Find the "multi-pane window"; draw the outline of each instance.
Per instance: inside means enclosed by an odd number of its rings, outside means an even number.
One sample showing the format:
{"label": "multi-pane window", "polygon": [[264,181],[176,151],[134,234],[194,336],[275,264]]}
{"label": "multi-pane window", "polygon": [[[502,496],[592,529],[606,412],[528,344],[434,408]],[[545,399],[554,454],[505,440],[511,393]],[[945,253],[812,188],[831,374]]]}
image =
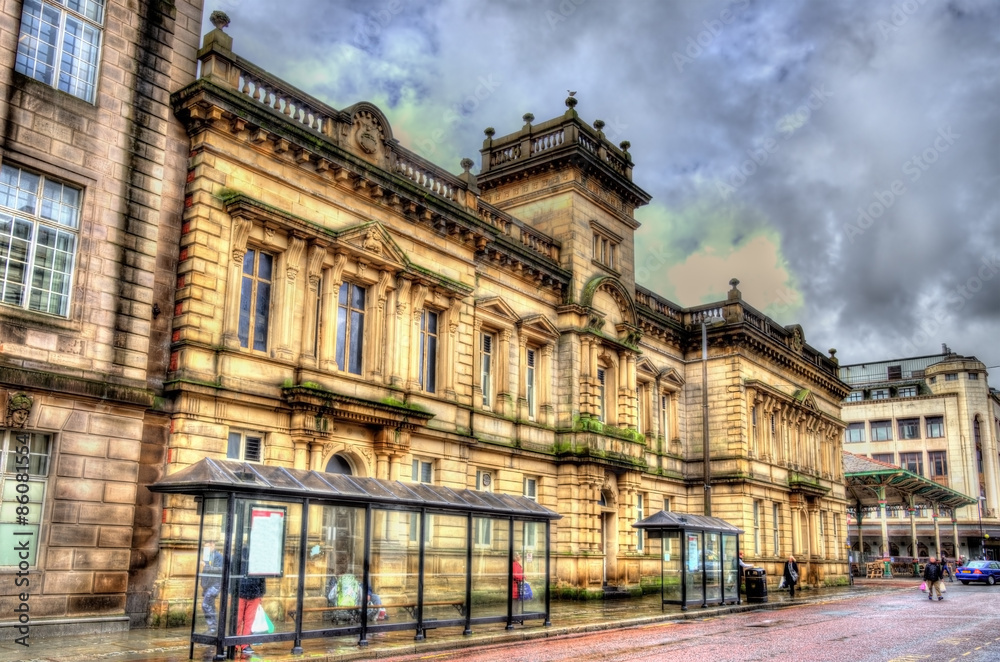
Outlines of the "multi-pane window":
{"label": "multi-pane window", "polygon": [[4,164],[0,170],[0,302],[34,311],[64,316],[68,314],[72,275],[78,239],[77,235],[82,194],[80,190],[14,166]]}
{"label": "multi-pane window", "polygon": [[900,461],[899,466],[904,469],[921,476],[923,475],[923,456],[922,452],[911,452],[907,453],[900,453],[899,456]]}
{"label": "multi-pane window", "polygon": [[956,373],[949,373],[945,375],[945,381],[957,381],[958,379],[958,374]]}
{"label": "multi-pane window", "polygon": [[606,422],[605,392],[606,388],[606,371],[602,368],[597,369],[598,387],[598,401],[599,413],[598,417],[599,421],[603,423]]}
{"label": "multi-pane window", "polygon": [[594,233],[593,238],[593,252],[594,260],[612,269],[615,269],[616,259],[616,243],[601,233]]}
{"label": "multi-pane window", "polygon": [[105,4],[104,0],[24,0],[15,71],[90,102],[94,100]]}
{"label": "multi-pane window", "polygon": [[[35,565],[44,499],[51,453],[51,439],[49,435],[16,430],[0,431],[0,538],[4,543],[0,548],[0,566],[16,566],[26,561],[28,565]],[[26,558],[21,556],[19,545],[26,543]]]}
{"label": "multi-pane window", "polygon": [[977,373],[969,372],[971,373],[967,373],[968,380],[977,380],[980,378],[979,377],[978,373]]}
{"label": "multi-pane window", "polygon": [[436,311],[424,310],[421,315],[420,332],[419,363],[419,383],[422,389],[429,393],[436,393],[436,379],[439,315]]}
{"label": "multi-pane window", "polygon": [[894,453],[876,453],[871,455],[873,460],[881,462],[892,465],[895,465],[895,458]]}
{"label": "multi-pane window", "polygon": [[865,424],[861,422],[848,423],[846,430],[845,431],[845,443],[850,443],[865,442]]}
{"label": "multi-pane window", "polygon": [[[636,521],[639,522],[643,520],[645,516],[645,501],[644,494],[641,493],[637,494],[636,513]],[[644,538],[642,529],[637,529],[636,548],[637,552],[641,553],[644,552]]]}
{"label": "multi-pane window", "polygon": [[888,366],[887,371],[887,375],[889,380],[898,380],[902,378],[902,371],[901,366]]}
{"label": "multi-pane window", "polygon": [[873,421],[870,423],[871,431],[871,439],[873,442],[878,441],[883,441],[892,440],[892,422],[888,420],[882,421]]}
{"label": "multi-pane window", "polygon": [[668,441],[671,439],[670,420],[670,400],[668,395],[661,395],[660,401],[661,405],[661,427],[660,431],[664,440]]}
{"label": "multi-pane window", "polygon": [[753,517],[754,539],[754,552],[756,556],[761,556],[761,502],[757,500],[753,500]]}
{"label": "multi-pane window", "polygon": [[945,477],[948,475],[946,451],[928,451],[928,461],[931,477]]}
{"label": "multi-pane window", "polygon": [[336,360],[339,370],[361,375],[362,371],[362,364],[366,290],[358,285],[348,282],[343,282],[339,291],[336,337]]}
{"label": "multi-pane window", "polygon": [[864,400],[864,392],[860,390],[856,390],[849,393],[848,397],[846,399],[847,402],[856,402]]}
{"label": "multi-pane window", "polygon": [[780,556],[780,507],[778,503],[774,503],[772,507],[772,519],[773,541],[773,556]]}
{"label": "multi-pane window", "polygon": [[899,419],[898,421],[899,439],[903,440],[916,439],[920,438],[920,418],[910,418],[908,419]]}
{"label": "multi-pane window", "polygon": [[480,381],[482,393],[482,406],[485,408],[491,408],[493,401],[493,371],[495,340],[495,335],[485,332],[481,334],[481,370]]}
{"label": "multi-pane window", "polygon": [[[493,522],[489,518],[483,517],[474,517],[474,545],[489,546],[492,544],[492,536]],[[479,469],[476,473],[476,490],[487,492],[493,492],[493,472],[486,470]]]}
{"label": "multi-pane window", "polygon": [[241,460],[251,462],[261,462],[263,455],[263,435],[256,433],[232,431],[228,435],[227,458],[230,459]]}
{"label": "multi-pane window", "polygon": [[[416,458],[412,460],[412,472],[411,477],[413,482],[428,484],[433,484],[433,462]],[[418,531],[420,524],[420,515],[417,513],[413,513],[410,518],[410,527],[409,540],[415,542],[418,540]],[[430,532],[432,528],[432,515],[425,515],[424,542],[430,542],[431,539]]]}
{"label": "multi-pane window", "polygon": [[[524,543],[525,547],[532,548],[536,546],[536,528],[537,524],[533,522],[526,522],[523,524],[524,530]],[[537,502],[537,479],[533,478],[525,477],[523,485],[523,496],[533,501]]]}
{"label": "multi-pane window", "polygon": [[926,438],[940,438],[944,437],[943,423],[943,416],[925,416],[926,432]]}
{"label": "multi-pane window", "polygon": [[536,384],[537,350],[533,348],[526,348],[526,357],[525,389],[528,413],[529,420],[535,420],[537,415]]}
{"label": "multi-pane window", "polygon": [[918,394],[918,390],[916,386],[907,386],[901,387],[897,390],[897,396],[902,398],[903,397],[916,397]]}
{"label": "multi-pane window", "polygon": [[871,392],[871,400],[878,400],[887,399],[890,397],[890,393],[889,389],[873,389]]}
{"label": "multi-pane window", "polygon": [[274,259],[272,255],[249,248],[244,255],[241,285],[238,330],[238,338],[242,347],[260,351],[267,351],[273,264]]}

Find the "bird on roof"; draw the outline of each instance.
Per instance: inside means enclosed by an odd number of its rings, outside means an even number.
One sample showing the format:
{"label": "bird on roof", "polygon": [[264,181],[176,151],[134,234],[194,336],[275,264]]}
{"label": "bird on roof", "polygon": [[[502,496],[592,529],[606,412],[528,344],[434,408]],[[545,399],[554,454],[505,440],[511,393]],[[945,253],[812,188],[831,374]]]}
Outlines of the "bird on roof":
{"label": "bird on roof", "polygon": [[576,91],[572,91],[568,90],[567,91],[570,97],[574,97],[576,93]]}

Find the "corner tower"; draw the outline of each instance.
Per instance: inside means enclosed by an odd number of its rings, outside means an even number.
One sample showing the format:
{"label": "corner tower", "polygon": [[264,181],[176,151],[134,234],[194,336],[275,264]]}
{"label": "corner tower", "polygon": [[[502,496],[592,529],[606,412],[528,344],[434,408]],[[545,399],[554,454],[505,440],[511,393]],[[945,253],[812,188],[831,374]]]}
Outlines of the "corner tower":
{"label": "corner tower", "polygon": [[573,273],[573,283],[568,294],[569,301],[580,301],[585,284],[597,277],[610,276],[619,280],[634,299],[634,232],[639,226],[634,217],[634,208],[649,203],[650,195],[632,182],[633,165],[627,140],[614,146],[603,132],[604,122],[597,120],[592,128],[582,121],[575,109],[578,100],[572,94],[566,99],[567,111],[560,117],[535,125],[531,113],[524,115],[525,124],[519,131],[496,139],[494,128],[488,128],[481,152],[482,164],[478,184],[484,200],[517,217],[561,243],[561,266]]}

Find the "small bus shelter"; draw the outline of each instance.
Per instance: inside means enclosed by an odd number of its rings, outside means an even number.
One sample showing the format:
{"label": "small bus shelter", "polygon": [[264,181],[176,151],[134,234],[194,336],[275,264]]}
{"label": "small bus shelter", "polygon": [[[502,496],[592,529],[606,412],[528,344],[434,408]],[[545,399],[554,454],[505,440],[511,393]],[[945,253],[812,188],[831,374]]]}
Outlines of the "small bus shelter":
{"label": "small bus shelter", "polygon": [[739,536],[744,531],[719,518],[661,511],[634,524],[635,528],[645,531],[648,538],[661,540],[661,607],[670,604],[680,604],[684,611],[690,605],[740,604],[739,583]]}
{"label": "small bus shelter", "polygon": [[[435,486],[206,458],[150,486],[153,492],[191,496],[198,507],[197,536],[191,567],[198,568],[193,584],[191,657],[196,643],[213,646],[216,661],[232,655],[236,646],[292,640],[292,653],[302,653],[302,639],[356,635],[363,646],[372,632],[413,629],[420,641],[430,628],[462,626],[468,635],[475,624],[504,623],[508,629],[529,619],[541,619],[550,626],[550,522],[561,516],[525,497]],[[271,622],[270,633],[252,626],[259,607]]]}

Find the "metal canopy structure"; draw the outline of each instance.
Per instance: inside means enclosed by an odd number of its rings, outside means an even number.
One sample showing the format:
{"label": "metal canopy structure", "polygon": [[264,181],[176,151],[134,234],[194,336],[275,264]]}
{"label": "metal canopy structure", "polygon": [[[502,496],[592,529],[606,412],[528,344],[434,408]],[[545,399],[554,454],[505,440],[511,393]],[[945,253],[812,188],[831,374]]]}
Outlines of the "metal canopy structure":
{"label": "metal canopy structure", "polygon": [[[903,506],[909,510],[911,544],[915,557],[918,550],[914,510],[918,505],[932,508],[936,550],[940,556],[941,547],[938,514],[944,509],[954,514],[955,509],[977,503],[976,499],[899,467],[842,450],[845,483],[848,496],[848,512],[857,518],[859,554],[864,555],[864,543],[862,531],[863,519],[871,513],[880,518],[883,556],[885,563],[885,574],[890,574],[887,509]],[[952,516],[952,524],[956,554],[958,547],[957,524]]]}
{"label": "metal canopy structure", "polygon": [[683,611],[690,604],[699,604],[703,607],[713,604],[740,603],[738,558],[739,554],[739,538],[743,530],[717,517],[661,511],[633,524],[634,528],[644,531],[650,539],[659,539],[662,545],[661,564],[661,610],[667,604],[680,604]]}
{"label": "metal canopy structure", "polygon": [[257,464],[231,460],[204,459],[155,483],[149,489],[155,492],[195,495],[215,493],[264,494],[272,498],[326,500],[364,505],[371,504],[386,508],[422,508],[469,512],[479,515],[490,515],[530,520],[557,520],[560,515],[522,496],[467,490],[458,490],[420,483],[410,483]]}

